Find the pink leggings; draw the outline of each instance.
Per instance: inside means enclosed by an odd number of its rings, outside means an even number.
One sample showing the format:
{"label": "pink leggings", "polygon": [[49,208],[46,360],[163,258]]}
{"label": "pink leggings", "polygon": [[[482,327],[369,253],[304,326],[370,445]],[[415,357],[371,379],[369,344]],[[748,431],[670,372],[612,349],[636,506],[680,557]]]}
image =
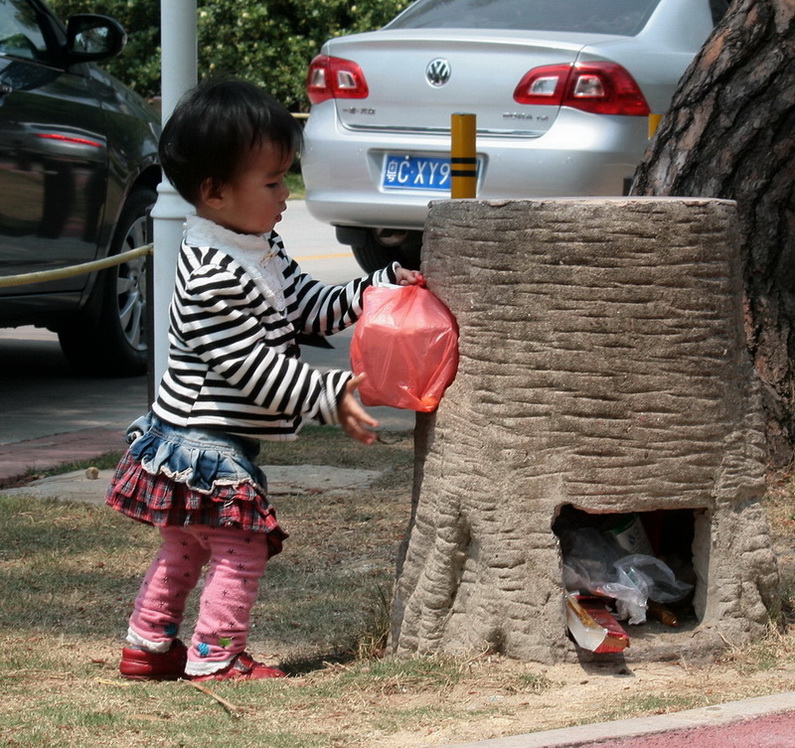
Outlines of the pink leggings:
{"label": "pink leggings", "polygon": [[268,553],[267,535],[230,528],[212,528],[204,526],[159,528],[163,542],[142,583],[129,624],[130,628],[129,641],[160,651],[167,650],[182,624],[188,596],[199,581],[203,567],[209,560],[209,564],[199,605],[199,615],[188,652],[187,673],[195,675],[213,672],[222,668],[245,649],[249,630],[250,612],[256,600],[259,581],[264,574]]}

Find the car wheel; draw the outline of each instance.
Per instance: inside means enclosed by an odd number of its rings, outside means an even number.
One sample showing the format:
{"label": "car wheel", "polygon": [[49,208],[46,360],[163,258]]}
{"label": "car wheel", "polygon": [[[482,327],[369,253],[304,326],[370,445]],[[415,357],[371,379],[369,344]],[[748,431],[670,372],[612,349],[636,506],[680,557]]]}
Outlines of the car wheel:
{"label": "car wheel", "polygon": [[[147,372],[148,352],[146,324],[147,280],[146,275],[147,255],[121,263],[101,272],[97,279],[85,312],[58,330],[60,345],[67,359],[81,373],[97,376],[138,376]],[[150,189],[140,189],[133,192],[127,200],[114,236],[110,254],[116,255],[144,245],[150,241],[148,215],[157,198],[156,192]]]}
{"label": "car wheel", "polygon": [[420,265],[420,253],[422,241],[422,232],[398,230],[376,229],[357,235],[357,242],[351,244],[351,250],[358,264],[368,273],[378,270],[395,261],[405,268],[418,270]]}

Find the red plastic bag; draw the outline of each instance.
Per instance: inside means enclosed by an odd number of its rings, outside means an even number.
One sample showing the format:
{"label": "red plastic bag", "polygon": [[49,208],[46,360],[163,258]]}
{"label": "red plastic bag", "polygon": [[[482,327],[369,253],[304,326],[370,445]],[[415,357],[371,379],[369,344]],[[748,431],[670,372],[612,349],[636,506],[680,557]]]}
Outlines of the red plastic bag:
{"label": "red plastic bag", "polygon": [[368,406],[384,405],[428,413],[436,409],[444,392],[455,377],[458,365],[458,329],[455,319],[445,305],[422,285],[368,287],[363,294],[363,312],[356,326],[350,349],[352,369],[357,374],[366,372],[367,376],[359,390],[362,403]]}

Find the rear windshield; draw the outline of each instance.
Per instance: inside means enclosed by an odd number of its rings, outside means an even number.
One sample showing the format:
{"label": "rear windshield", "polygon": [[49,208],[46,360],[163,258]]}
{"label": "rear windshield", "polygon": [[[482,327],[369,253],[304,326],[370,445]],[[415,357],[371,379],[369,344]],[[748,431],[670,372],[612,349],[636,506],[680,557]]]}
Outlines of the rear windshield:
{"label": "rear windshield", "polygon": [[660,0],[418,0],[386,27],[391,29],[412,28],[467,28],[580,32],[634,36],[643,28]]}

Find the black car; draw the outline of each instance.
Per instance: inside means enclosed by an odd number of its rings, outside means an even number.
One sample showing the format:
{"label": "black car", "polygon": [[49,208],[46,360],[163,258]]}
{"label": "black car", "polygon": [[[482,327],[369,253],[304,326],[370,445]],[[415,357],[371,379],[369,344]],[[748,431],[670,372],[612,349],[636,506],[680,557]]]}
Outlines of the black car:
{"label": "black car", "polygon": [[[92,63],[118,55],[127,40],[123,27],[108,17],[85,14],[72,16],[64,26],[41,0],[0,0],[0,277],[59,269],[111,256],[148,243],[148,214],[156,199],[160,173],[157,161],[158,117],[154,109],[126,87]],[[146,260],[144,256],[91,274],[0,288],[0,328],[34,324],[56,331],[67,359],[80,371],[96,375],[122,376],[143,374],[147,366],[147,344],[145,332]]]}

